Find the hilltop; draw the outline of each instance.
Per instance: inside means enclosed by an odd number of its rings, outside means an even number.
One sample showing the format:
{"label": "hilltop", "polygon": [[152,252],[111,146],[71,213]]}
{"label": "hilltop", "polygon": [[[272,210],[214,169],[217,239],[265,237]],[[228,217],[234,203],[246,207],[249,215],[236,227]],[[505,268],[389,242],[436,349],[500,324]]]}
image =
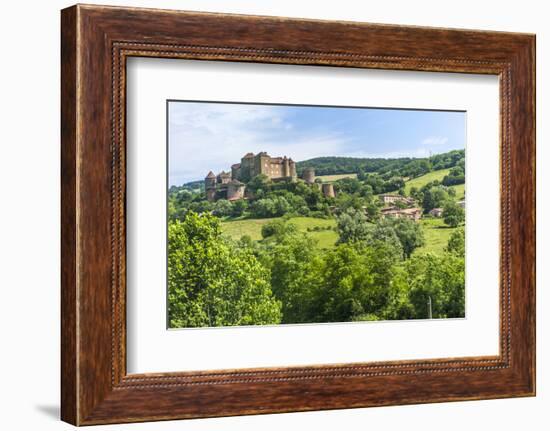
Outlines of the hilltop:
{"label": "hilltop", "polygon": [[448,152],[434,155],[430,157],[420,158],[403,157],[401,158],[365,158],[343,157],[320,157],[297,162],[296,167],[299,177],[306,168],[314,168],[317,176],[357,173],[377,173],[381,175],[387,174],[398,175],[406,177],[416,177],[427,173],[433,170],[449,169],[460,163],[465,157],[465,150],[453,150]]}

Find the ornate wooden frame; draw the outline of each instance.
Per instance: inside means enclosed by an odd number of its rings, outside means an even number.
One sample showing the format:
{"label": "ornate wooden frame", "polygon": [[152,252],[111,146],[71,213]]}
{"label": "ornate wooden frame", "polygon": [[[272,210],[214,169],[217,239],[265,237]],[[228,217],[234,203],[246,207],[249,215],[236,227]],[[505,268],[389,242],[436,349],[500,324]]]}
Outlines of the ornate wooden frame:
{"label": "ornate wooden frame", "polygon": [[[76,425],[359,407],[535,395],[535,35],[263,17],[78,5],[62,11],[61,43],[62,47],[62,183],[62,342],[61,419]],[[125,361],[125,66],[128,56],[137,56],[272,63],[493,74],[500,76],[501,136],[501,339],[499,356],[300,367],[127,375]]]}

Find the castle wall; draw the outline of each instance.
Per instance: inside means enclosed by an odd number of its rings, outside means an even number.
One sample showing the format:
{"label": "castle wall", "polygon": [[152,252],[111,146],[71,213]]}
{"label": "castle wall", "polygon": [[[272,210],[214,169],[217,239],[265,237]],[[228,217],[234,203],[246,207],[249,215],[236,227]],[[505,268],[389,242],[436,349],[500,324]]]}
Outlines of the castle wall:
{"label": "castle wall", "polygon": [[279,163],[270,161],[267,175],[271,178],[279,178],[283,176],[282,165]]}
{"label": "castle wall", "polygon": [[229,183],[227,187],[227,200],[231,201],[236,200],[242,199],[244,197],[245,187],[245,186],[241,184],[237,185],[235,184]]}
{"label": "castle wall", "polygon": [[231,175],[232,179],[234,179],[239,180],[241,176],[241,171],[240,164],[237,168],[237,166],[232,166],[232,170]]}
{"label": "castle wall", "polygon": [[207,200],[211,202],[216,200],[216,189],[214,188],[210,188],[206,190]]}
{"label": "castle wall", "polygon": [[248,153],[242,158],[240,163],[236,163],[231,166],[231,173],[227,173],[223,171],[215,178],[211,171],[205,179],[205,186],[208,200],[212,201],[227,196],[228,200],[244,199],[246,189],[244,184],[232,184],[233,181],[240,182],[238,181],[246,182],[258,175],[263,174],[269,178],[274,180],[288,178],[296,179],[296,163],[291,159],[286,157],[271,157],[265,152],[261,152],[255,155]]}
{"label": "castle wall", "polygon": [[254,167],[255,158],[251,157],[243,157],[241,160],[240,177],[236,179],[243,181],[248,181],[254,176],[253,174],[255,170]]}

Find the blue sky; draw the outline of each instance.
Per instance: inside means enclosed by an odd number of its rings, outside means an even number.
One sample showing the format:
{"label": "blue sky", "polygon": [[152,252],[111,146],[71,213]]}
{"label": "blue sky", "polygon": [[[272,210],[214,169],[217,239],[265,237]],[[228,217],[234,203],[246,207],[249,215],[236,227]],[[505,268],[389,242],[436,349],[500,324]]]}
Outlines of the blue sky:
{"label": "blue sky", "polygon": [[229,171],[231,164],[238,163],[245,153],[266,151],[273,156],[287,156],[299,161],[322,156],[374,157],[423,157],[456,149],[464,149],[466,138],[466,112],[363,108],[313,107],[278,105],[233,104],[202,102],[171,102],[169,104],[169,185],[179,185],[191,181],[203,179],[211,169],[215,174],[222,170]]}

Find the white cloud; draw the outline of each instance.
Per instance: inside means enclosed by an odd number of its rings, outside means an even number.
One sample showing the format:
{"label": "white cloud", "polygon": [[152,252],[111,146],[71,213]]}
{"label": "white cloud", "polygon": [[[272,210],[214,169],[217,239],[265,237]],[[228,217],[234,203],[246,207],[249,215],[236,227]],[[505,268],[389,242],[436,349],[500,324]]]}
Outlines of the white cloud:
{"label": "white cloud", "polygon": [[399,150],[377,153],[358,151],[345,154],[347,157],[368,158],[405,158],[403,157],[412,158],[420,158],[429,157],[430,153],[429,149],[425,148],[418,148],[414,150]]}
{"label": "white cloud", "polygon": [[434,137],[429,137],[423,140],[421,143],[424,146],[439,146],[447,144],[447,142],[450,140],[446,137],[440,136],[432,136]]}
{"label": "white cloud", "polygon": [[295,128],[283,109],[273,109],[269,106],[253,105],[190,103],[175,103],[170,106],[169,149],[169,162],[170,184],[178,184],[203,178],[211,170],[216,173],[222,170],[230,170],[231,164],[240,162],[241,157],[248,152],[266,151],[273,156],[287,155],[297,161],[325,155],[333,155],[338,153],[345,143],[345,138],[341,134],[324,130],[319,128],[306,131]]}

